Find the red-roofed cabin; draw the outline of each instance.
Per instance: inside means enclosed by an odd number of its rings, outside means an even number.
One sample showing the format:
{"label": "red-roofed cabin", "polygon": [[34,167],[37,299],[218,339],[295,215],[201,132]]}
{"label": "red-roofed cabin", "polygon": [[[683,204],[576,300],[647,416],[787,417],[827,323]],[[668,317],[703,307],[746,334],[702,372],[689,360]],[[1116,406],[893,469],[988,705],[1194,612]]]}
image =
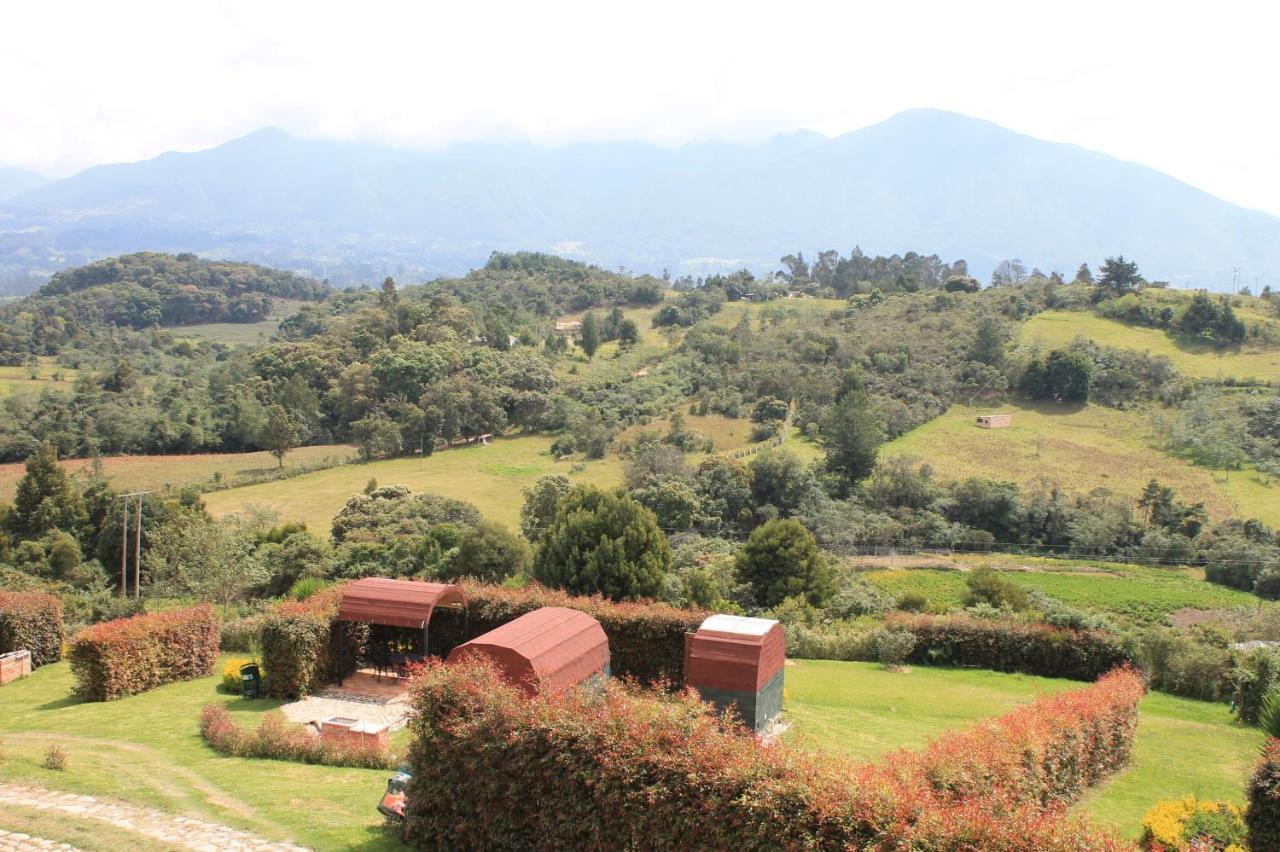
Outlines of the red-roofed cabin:
{"label": "red-roofed cabin", "polygon": [[702,697],[720,709],[732,709],[753,731],[762,732],[781,713],[785,659],[785,635],[782,625],[775,620],[719,614],[708,617],[694,634],[686,634],[685,653],[686,684],[696,689]]}
{"label": "red-roofed cabin", "polygon": [[541,691],[560,691],[597,677],[607,677],[609,673],[609,651],[607,637],[597,621],[582,611],[558,607],[545,607],[526,614],[457,647],[449,655],[446,661],[451,663],[471,655],[486,657],[496,663],[504,679],[531,695]]}

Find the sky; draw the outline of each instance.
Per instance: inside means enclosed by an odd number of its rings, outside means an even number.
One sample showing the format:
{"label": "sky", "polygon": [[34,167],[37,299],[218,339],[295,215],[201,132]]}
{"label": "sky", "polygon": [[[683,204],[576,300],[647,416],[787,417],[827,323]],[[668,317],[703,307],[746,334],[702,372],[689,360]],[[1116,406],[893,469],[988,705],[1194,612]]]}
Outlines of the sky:
{"label": "sky", "polygon": [[525,138],[551,145],[586,139],[643,139],[666,145],[716,138],[748,142],[803,128],[838,136],[916,106],[954,110],[1048,140],[1069,142],[1151,166],[1231,201],[1280,215],[1280,109],[1274,108],[1280,73],[1274,46],[1280,3],[1075,2],[1069,4],[970,2],[645,2],[342,2],[67,2],[44,0],[0,9],[0,163],[61,177],[93,164],[141,160],[169,150],[199,150],[269,125],[302,135],[373,140],[407,147],[437,147],[463,138]]}

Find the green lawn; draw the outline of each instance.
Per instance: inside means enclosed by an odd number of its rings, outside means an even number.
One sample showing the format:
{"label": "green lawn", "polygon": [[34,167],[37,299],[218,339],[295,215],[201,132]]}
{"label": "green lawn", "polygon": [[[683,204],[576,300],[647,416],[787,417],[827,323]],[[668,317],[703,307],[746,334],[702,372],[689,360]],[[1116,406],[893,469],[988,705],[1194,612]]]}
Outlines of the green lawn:
{"label": "green lawn", "polygon": [[1203,501],[1214,520],[1227,517],[1258,518],[1271,525],[1280,524],[1280,482],[1269,482],[1254,471],[1235,472],[1226,477],[1160,451],[1147,414],[1139,411],[1123,411],[1096,405],[1066,406],[1055,403],[1007,402],[994,409],[1014,414],[1010,429],[980,429],[973,424],[976,415],[993,409],[959,405],[882,447],[881,457],[907,456],[929,463],[943,482],[975,477],[1013,481],[1025,487],[1037,487],[1041,482],[1060,485],[1068,494],[1082,494],[1101,487],[1136,501],[1145,483],[1153,477],[1174,488],[1182,501]]}
{"label": "green lawn", "polygon": [[361,492],[370,478],[375,478],[379,485],[405,485],[417,491],[428,492],[471,502],[488,518],[516,530],[523,501],[522,490],[544,474],[559,473],[571,475],[575,481],[611,487],[621,482],[621,466],[616,456],[585,463],[585,469],[573,474],[574,461],[556,461],[549,451],[551,437],[534,435],[500,439],[487,446],[473,446],[442,451],[425,458],[404,458],[343,466],[277,481],[205,494],[205,503],[216,516],[241,510],[250,503],[278,511],[282,521],[306,521],[308,529],[319,535],[326,535],[332,518],[350,497]]}
{"label": "green lawn", "polygon": [[[0,779],[114,798],[245,829],[272,839],[292,841],[318,849],[391,849],[400,847],[380,832],[381,819],[375,808],[385,783],[386,771],[323,767],[280,761],[221,758],[204,744],[198,733],[198,715],[205,702],[226,702],[242,724],[254,724],[261,713],[278,705],[273,701],[246,701],[216,691],[220,676],[166,686],[143,694],[107,703],[84,703],[69,697],[71,678],[66,662],[40,669],[29,678],[0,687],[0,736],[4,744]],[[69,757],[66,771],[48,771],[38,764],[50,742],[62,743]],[[18,815],[37,835],[58,837],[28,814]],[[103,835],[101,849],[125,849],[125,845],[112,845],[112,835]],[[141,842],[131,848],[149,849]]]}
{"label": "green lawn", "polygon": [[[1044,349],[1066,346],[1079,335],[1105,346],[1142,351],[1169,357],[1180,370],[1194,377],[1209,378],[1221,377],[1250,378],[1272,381],[1280,380],[1280,348],[1258,349],[1247,346],[1239,350],[1219,350],[1203,342],[1178,339],[1159,329],[1129,325],[1084,311],[1045,311],[1031,318],[1020,330],[1018,339],[1021,344],[1037,343]],[[1256,319],[1256,314],[1243,312],[1248,319]]]}
{"label": "green lawn", "polygon": [[59,389],[69,393],[78,374],[77,370],[57,365],[51,357],[42,357],[36,366],[0,366],[0,397],[19,392],[40,393],[46,388]]}
{"label": "green lawn", "polygon": [[[1161,623],[1171,613],[1184,608],[1208,610],[1232,607],[1258,607],[1262,602],[1252,594],[1207,582],[1199,569],[1108,564],[1098,570],[1086,570],[1080,562],[1053,568],[1051,563],[1041,562],[1036,571],[1006,570],[1003,576],[1029,589],[1037,589],[1065,604],[1142,623]],[[896,597],[910,591],[925,595],[931,604],[949,607],[960,606],[966,589],[964,572],[956,570],[913,569],[868,570],[860,575],[869,582]]]}
{"label": "green lawn", "polygon": [[[1084,686],[1078,682],[971,670],[914,667],[906,672],[889,672],[874,663],[800,660],[786,668],[786,712],[795,725],[785,736],[801,747],[828,750],[870,760],[899,747],[917,747],[945,731],[1000,714],[1041,694]],[[1142,702],[1133,765],[1090,793],[1077,807],[1093,819],[1127,837],[1139,836],[1142,816],[1156,801],[1192,795],[1242,804],[1244,784],[1262,738],[1257,730],[1234,725],[1228,707],[1152,693]]]}

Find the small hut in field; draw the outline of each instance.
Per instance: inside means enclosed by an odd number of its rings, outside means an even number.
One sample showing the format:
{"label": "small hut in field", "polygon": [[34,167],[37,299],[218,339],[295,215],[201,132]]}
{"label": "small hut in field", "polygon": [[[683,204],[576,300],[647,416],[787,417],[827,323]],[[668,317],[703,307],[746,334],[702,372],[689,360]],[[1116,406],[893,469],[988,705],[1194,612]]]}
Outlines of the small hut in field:
{"label": "small hut in field", "polygon": [[993,413],[978,415],[975,420],[976,424],[979,428],[995,429],[996,428],[1007,428],[1011,426],[1012,417],[1012,413]]}

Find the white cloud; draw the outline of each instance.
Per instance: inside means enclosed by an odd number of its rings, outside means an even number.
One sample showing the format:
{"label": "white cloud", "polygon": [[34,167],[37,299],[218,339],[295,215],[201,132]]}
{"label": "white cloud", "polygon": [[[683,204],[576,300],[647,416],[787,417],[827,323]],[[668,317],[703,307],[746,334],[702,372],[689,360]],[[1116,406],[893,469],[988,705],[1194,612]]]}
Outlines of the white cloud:
{"label": "white cloud", "polygon": [[201,149],[268,124],[304,134],[376,139],[400,145],[437,146],[462,137],[525,136],[551,145],[584,138],[642,138],[669,145],[707,137],[752,139],[805,126],[834,135],[867,125],[908,107],[929,106],[965,112],[1043,138],[1072,142],[1152,166],[1234,201],[1280,213],[1280,113],[1271,108],[1277,79],[1271,41],[1280,13],[1261,3],[1170,4],[1080,2],[1068,4],[956,2],[834,3],[655,2],[625,5],[595,2],[471,3],[120,2],[8,3],[0,15],[0,162],[62,174],[99,162],[135,160],[169,150]]}

